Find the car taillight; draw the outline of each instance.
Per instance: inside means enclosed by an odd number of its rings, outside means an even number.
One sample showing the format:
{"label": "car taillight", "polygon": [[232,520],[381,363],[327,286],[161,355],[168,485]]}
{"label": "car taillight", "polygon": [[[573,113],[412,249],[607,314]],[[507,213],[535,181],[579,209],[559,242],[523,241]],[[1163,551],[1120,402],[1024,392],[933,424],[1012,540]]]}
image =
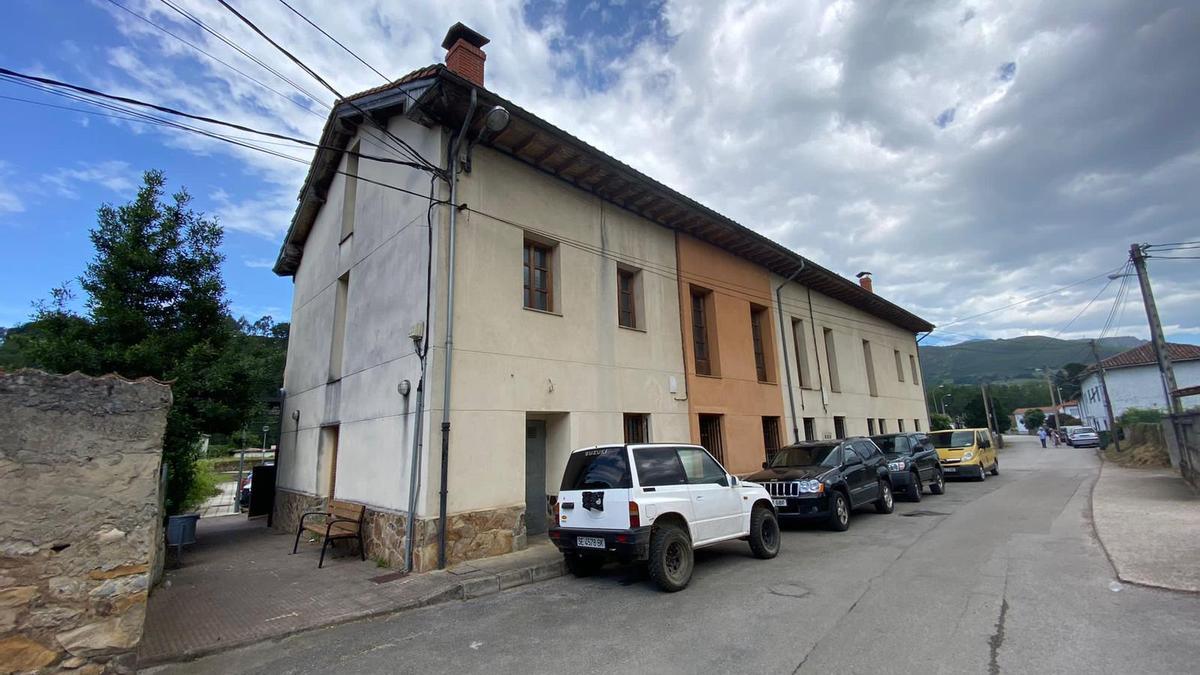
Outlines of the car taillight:
{"label": "car taillight", "polygon": [[629,504],[629,518],[630,528],[635,528],[640,527],[640,515],[639,508],[636,502],[631,501]]}
{"label": "car taillight", "polygon": [[556,498],[552,508],[553,520],[554,525],[558,523],[560,519],[560,507],[558,502]]}

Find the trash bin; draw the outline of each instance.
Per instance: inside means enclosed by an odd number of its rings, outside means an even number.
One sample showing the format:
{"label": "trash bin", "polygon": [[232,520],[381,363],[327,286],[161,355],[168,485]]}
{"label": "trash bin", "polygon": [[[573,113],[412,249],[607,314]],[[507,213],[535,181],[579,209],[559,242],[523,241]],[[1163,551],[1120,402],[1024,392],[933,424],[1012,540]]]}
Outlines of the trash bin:
{"label": "trash bin", "polygon": [[168,545],[177,547],[195,543],[196,524],[201,515],[197,513],[169,516],[166,534]]}

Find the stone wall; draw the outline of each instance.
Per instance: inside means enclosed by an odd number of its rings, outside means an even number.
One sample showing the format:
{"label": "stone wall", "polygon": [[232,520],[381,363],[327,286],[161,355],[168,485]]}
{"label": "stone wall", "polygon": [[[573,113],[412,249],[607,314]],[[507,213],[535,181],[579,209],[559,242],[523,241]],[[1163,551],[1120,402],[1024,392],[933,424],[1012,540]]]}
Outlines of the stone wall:
{"label": "stone wall", "polygon": [[76,374],[60,376],[26,370],[0,373],[0,492],[3,508],[0,512],[0,672],[72,669],[82,673],[129,672],[135,667],[135,649],[141,638],[151,574],[158,562],[161,527],[159,484],[163,432],[172,397],[169,386],[150,380],[129,381],[113,376],[94,378]]}
{"label": "stone wall", "polygon": [[[508,553],[526,548],[524,505],[452,515],[448,521],[447,536],[447,564],[451,565],[471,560]],[[405,514],[376,509],[368,506],[365,515],[364,531],[367,557],[397,569],[404,568],[404,550],[406,530]],[[324,510],[326,498],[277,488],[273,525],[278,531],[295,534],[301,515],[306,512]],[[414,553],[414,571],[423,572],[437,570],[438,519],[417,519]]]}

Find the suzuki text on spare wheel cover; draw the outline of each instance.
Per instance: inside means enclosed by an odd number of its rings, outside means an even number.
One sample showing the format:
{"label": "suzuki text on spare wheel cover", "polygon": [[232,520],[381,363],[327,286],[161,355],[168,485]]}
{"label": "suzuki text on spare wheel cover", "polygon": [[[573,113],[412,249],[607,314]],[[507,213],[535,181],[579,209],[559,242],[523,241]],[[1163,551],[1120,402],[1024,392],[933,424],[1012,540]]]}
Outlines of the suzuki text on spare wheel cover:
{"label": "suzuki text on spare wheel cover", "polygon": [[567,567],[575,576],[589,576],[609,560],[646,564],[651,577],[662,590],[672,592],[684,589],[692,577],[695,549],[734,539],[747,539],[755,556],[766,559],[777,556],[780,546],[780,530],[771,497],[761,485],[740,480],[726,471],[702,446],[669,444],[594,446],[574,451],[567,462],[549,536],[563,553]]}

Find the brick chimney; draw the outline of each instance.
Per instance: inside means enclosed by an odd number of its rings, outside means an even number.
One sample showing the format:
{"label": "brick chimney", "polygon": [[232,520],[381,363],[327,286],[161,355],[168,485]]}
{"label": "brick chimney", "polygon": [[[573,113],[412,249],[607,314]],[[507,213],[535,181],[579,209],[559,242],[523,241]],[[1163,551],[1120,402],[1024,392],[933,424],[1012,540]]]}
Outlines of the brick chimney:
{"label": "brick chimney", "polygon": [[867,291],[873,293],[873,284],[872,282],[871,273],[867,271],[863,271],[856,275],[859,281],[860,286]]}
{"label": "brick chimney", "polygon": [[491,40],[459,22],[451,27],[443,40],[442,47],[447,50],[445,61],[448,68],[455,73],[480,87],[484,86],[484,67],[486,55],[481,48]]}

